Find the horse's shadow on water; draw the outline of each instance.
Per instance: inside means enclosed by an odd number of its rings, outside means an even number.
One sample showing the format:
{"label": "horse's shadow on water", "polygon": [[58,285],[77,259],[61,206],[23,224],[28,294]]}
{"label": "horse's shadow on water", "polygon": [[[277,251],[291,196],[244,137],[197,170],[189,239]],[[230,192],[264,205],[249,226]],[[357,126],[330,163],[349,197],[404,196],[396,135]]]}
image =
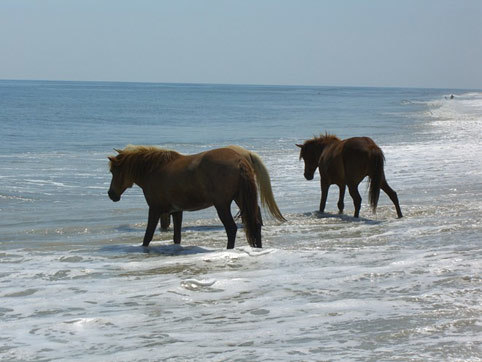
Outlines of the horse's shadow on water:
{"label": "horse's shadow on water", "polygon": [[[182,246],[178,244],[156,245],[151,245],[147,247],[140,245],[106,245],[100,248],[100,251],[115,254],[147,254],[171,256],[177,256],[210,253],[215,251],[196,246]],[[182,232],[200,232],[225,231],[224,225],[192,225],[188,226],[182,227]],[[116,231],[124,233],[140,233],[143,229],[126,224],[122,224],[114,228]],[[171,225],[167,230],[160,230],[163,234],[167,233],[168,234],[174,232]],[[239,229],[243,229],[243,224],[237,224]]]}
{"label": "horse's shadow on water", "polygon": [[[182,227],[182,231],[197,231],[201,232],[214,231],[225,231],[225,229],[223,225],[191,225],[193,226],[188,226]],[[238,228],[242,227],[243,226],[237,224]],[[168,232],[172,231],[170,227],[167,231]]]}
{"label": "horse's shadow on water", "polygon": [[139,229],[131,226],[127,224],[122,224],[114,228],[115,231],[120,232],[126,233],[127,232],[139,232]]}
{"label": "horse's shadow on water", "polygon": [[[100,248],[101,252],[116,254],[146,254],[168,256],[179,256],[212,253],[216,251],[197,246],[182,246],[178,244],[166,244],[164,245],[150,245],[148,248],[141,245],[105,245]],[[314,211],[312,212],[306,212],[298,215],[303,217],[321,219],[328,219],[339,220],[348,223],[362,223],[368,225],[379,225],[384,221],[370,219],[362,217],[356,218],[353,216],[343,214]],[[192,225],[190,226],[182,227],[182,231],[200,232],[219,231],[224,231],[223,225]],[[139,233],[140,229],[126,224],[121,224],[114,229],[117,231],[132,233]],[[163,231],[163,233],[172,233],[172,226],[168,229]],[[238,228],[242,229],[244,225],[238,224]]]}
{"label": "horse's shadow on water", "polygon": [[336,213],[337,214],[324,212],[322,213],[318,211],[303,213],[303,216],[312,217],[319,219],[337,219],[346,222],[356,222],[363,223],[369,225],[378,225],[383,222],[380,220],[375,220],[362,217],[357,218],[349,215]]}
{"label": "horse's shadow on water", "polygon": [[152,245],[148,247],[145,247],[141,245],[107,245],[100,248],[100,251],[109,253],[118,254],[150,254],[154,255],[175,256],[192,255],[196,254],[211,253],[215,251],[196,246],[182,246],[178,244],[171,244],[169,245]]}
{"label": "horse's shadow on water", "polygon": [[[196,231],[200,232],[217,231],[223,231],[225,230],[224,226],[220,224],[221,225],[199,225],[183,226],[181,231]],[[145,228],[141,228],[133,227],[127,224],[123,224],[114,228],[115,231],[126,233],[131,233],[135,232],[138,233]],[[167,230],[160,230],[164,233],[174,232],[171,225]],[[242,228],[244,226],[241,224],[237,224],[238,228]]]}

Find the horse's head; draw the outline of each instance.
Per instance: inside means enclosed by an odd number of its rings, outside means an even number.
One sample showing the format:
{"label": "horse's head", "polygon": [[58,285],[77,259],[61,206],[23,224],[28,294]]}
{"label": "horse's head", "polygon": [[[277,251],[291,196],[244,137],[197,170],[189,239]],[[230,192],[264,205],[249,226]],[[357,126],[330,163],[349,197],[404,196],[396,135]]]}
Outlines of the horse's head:
{"label": "horse's head", "polygon": [[121,196],[126,189],[133,186],[133,180],[129,177],[127,172],[125,172],[124,168],[123,157],[122,152],[118,151],[120,153],[116,156],[108,156],[109,161],[110,171],[112,174],[112,178],[110,186],[108,193],[109,198],[113,201],[116,202],[120,200]]}
{"label": "horse's head", "polygon": [[314,174],[319,164],[319,160],[323,147],[322,143],[314,142],[310,141],[306,141],[303,145],[297,144],[295,145],[300,148],[300,160],[303,159],[305,164],[304,176],[307,180],[311,180],[314,178]]}

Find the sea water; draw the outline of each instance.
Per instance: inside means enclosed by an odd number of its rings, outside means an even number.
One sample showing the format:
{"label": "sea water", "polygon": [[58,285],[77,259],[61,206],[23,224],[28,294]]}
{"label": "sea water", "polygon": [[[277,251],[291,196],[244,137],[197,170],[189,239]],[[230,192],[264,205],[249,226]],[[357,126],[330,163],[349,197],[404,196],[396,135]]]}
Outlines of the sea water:
{"label": "sea water", "polygon": [[[482,91],[430,89],[259,86],[22,81],[0,81],[0,360],[97,360],[112,361],[201,360],[481,360],[482,155]],[[128,144],[151,144],[191,154],[235,143],[258,153],[269,170],[276,201],[288,221],[282,224],[265,216],[262,250],[250,248],[240,227],[234,250],[226,250],[227,236],[213,208],[184,215],[181,246],[172,245],[172,231],[156,234],[149,248],[140,247],[147,221],[147,207],[139,187],[128,189],[119,203],[112,203],[107,196],[110,179],[106,157]],[[394,207],[382,191],[376,216],[367,205],[366,182],[359,185],[363,200],[360,219],[353,218],[353,203],[347,192],[344,215],[337,215],[337,187],[331,187],[325,214],[317,213],[320,197],[319,175],[312,181],[305,181],[296,144],[326,131],[342,137],[371,136],[385,152],[387,181],[398,194],[404,217],[397,220]]]}

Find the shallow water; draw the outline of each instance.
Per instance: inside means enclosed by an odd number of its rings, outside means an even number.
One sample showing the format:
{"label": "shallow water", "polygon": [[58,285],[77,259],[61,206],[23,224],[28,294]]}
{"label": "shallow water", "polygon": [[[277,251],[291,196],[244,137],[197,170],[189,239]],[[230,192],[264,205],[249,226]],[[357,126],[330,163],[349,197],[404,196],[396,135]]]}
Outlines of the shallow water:
{"label": "shallow water", "polygon": [[[453,100],[445,99],[452,91],[440,90],[306,87],[276,87],[0,81],[0,118],[3,126],[0,153],[0,201],[2,234],[0,238],[0,358],[7,360],[344,360],[481,360],[481,260],[482,172],[480,135],[482,128],[482,92],[460,91]],[[270,171],[275,197],[288,222],[281,224],[265,217],[262,249],[250,249],[240,228],[234,250],[226,250],[226,234],[213,209],[185,214],[181,246],[172,245],[172,232],[158,233],[148,249],[140,246],[147,220],[147,209],[139,188],[129,189],[119,203],[113,203],[105,196],[110,181],[106,156],[129,143],[159,145],[189,154],[235,142],[259,153]],[[391,201],[382,193],[376,216],[363,201],[360,219],[354,219],[352,202],[347,192],[344,215],[336,214],[337,187],[331,188],[325,215],[316,212],[320,199],[319,177],[306,182],[295,144],[326,130],[344,137],[367,135],[375,139],[385,152],[387,180],[399,195],[404,218],[398,220]],[[363,199],[367,199],[365,183],[359,186]]]}

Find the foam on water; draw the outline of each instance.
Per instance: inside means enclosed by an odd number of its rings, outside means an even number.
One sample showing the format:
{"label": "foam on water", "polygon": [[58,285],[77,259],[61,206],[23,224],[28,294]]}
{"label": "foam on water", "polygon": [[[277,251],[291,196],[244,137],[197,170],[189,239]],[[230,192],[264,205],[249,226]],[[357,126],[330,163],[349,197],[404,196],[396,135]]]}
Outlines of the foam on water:
{"label": "foam on water", "polygon": [[[265,217],[262,249],[250,249],[240,225],[235,250],[226,250],[226,234],[213,209],[185,214],[182,245],[172,245],[172,232],[157,233],[149,248],[139,246],[146,226],[147,210],[139,188],[130,189],[119,204],[110,203],[105,194],[110,182],[105,159],[111,147],[101,150],[29,153],[21,152],[2,155],[0,282],[0,321],[0,358],[7,360],[235,360],[356,360],[365,359],[480,360],[481,271],[482,189],[481,143],[482,93],[459,93],[450,101],[440,91],[428,98],[421,91],[402,91],[388,96],[389,106],[379,100],[384,115],[399,103],[392,115],[405,112],[396,122],[411,120],[395,138],[392,123],[376,127],[386,158],[386,178],[398,193],[405,218],[397,219],[394,207],[383,193],[375,216],[364,201],[359,219],[354,219],[351,197],[345,197],[345,215],[336,214],[337,187],[331,187],[325,215],[316,212],[320,198],[319,175],[310,183],[303,178],[303,167],[294,144],[301,140],[298,132],[289,138],[283,130],[272,138],[245,140],[245,146],[258,152],[271,173],[274,193],[287,222],[282,224]],[[377,100],[388,91],[346,89],[346,103],[360,114],[356,100],[372,92]],[[169,146],[190,153],[218,146],[207,141]],[[305,122],[314,125],[305,138],[325,130],[317,122]],[[321,101],[307,88],[295,95]],[[255,91],[266,102],[268,89]],[[367,187],[363,184],[359,187],[365,201]],[[280,103],[277,87],[274,105]],[[284,113],[294,111],[285,104]]]}

